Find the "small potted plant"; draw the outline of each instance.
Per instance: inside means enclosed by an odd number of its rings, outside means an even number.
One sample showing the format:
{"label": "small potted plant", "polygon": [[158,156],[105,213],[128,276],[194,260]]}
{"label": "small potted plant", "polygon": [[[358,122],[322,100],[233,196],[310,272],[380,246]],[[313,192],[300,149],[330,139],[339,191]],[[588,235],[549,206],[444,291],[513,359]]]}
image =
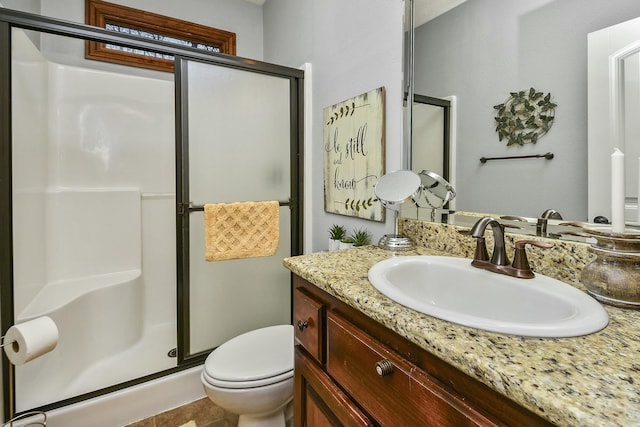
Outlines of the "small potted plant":
{"label": "small potted plant", "polygon": [[356,247],[363,246],[371,244],[370,243],[371,236],[369,232],[363,229],[357,229],[351,236],[351,237],[353,241],[353,246]]}
{"label": "small potted plant", "polygon": [[345,236],[340,240],[339,245],[339,249],[347,249],[353,247],[355,242],[353,237],[351,236]]}
{"label": "small potted plant", "polygon": [[340,247],[340,241],[346,237],[346,229],[342,226],[334,224],[329,230],[330,237],[329,242],[329,251],[338,250]]}

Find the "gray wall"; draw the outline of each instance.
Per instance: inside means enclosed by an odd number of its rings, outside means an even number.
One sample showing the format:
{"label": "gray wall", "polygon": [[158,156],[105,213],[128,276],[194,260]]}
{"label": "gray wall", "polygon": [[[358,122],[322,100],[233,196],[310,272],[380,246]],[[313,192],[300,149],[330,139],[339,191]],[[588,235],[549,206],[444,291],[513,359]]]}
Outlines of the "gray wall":
{"label": "gray wall", "polygon": [[34,13],[40,13],[42,0],[3,0],[0,2],[0,6],[3,7],[20,10],[25,12]]}
{"label": "gray wall", "polygon": [[264,60],[267,62],[294,67],[298,67],[306,62],[311,62],[313,54],[313,24],[314,20],[313,13],[313,0],[268,0],[263,7],[264,29]]}
{"label": "gray wall", "polygon": [[305,179],[312,179],[312,192],[304,197],[312,197],[312,210],[305,213],[305,221],[312,221],[311,239],[313,251],[327,250],[328,244],[328,229],[333,224],[343,224],[349,231],[362,227],[372,232],[375,243],[382,235],[393,231],[392,215],[388,215],[385,223],[373,222],[324,212],[323,165],[323,133],[322,112],[323,108],[381,86],[386,87],[386,171],[401,169],[402,149],[402,92],[401,88],[402,70],[402,17],[403,5],[401,0],[315,0],[268,0],[264,7],[265,45],[265,60],[293,67],[299,67],[304,61],[313,63],[312,140],[310,150],[305,151],[305,156],[311,156],[311,171],[305,171]]}
{"label": "gray wall", "polygon": [[[587,33],[639,16],[640,4],[637,0],[531,0],[523,1],[501,0],[470,0],[438,18],[423,25],[416,30],[416,93],[433,96],[456,95],[458,99],[457,202],[457,209],[494,213],[509,213],[526,216],[536,216],[548,208],[554,208],[570,219],[586,220],[587,208]],[[507,147],[505,142],[500,143],[495,132],[493,105],[504,102],[511,91],[526,90],[531,87],[550,94],[558,105],[552,129],[534,145]],[[483,165],[479,161],[480,157],[535,154],[549,152],[556,154],[553,160],[518,160],[489,162]]]}

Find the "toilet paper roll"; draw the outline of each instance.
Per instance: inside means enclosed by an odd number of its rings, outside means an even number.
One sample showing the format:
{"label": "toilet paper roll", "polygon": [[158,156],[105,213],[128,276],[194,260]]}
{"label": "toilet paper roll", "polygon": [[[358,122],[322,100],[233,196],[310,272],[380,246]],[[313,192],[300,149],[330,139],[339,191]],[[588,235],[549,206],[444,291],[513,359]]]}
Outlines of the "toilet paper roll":
{"label": "toilet paper roll", "polygon": [[58,329],[51,317],[44,316],[21,323],[10,327],[4,338],[4,349],[7,356],[11,363],[15,365],[21,365],[30,361],[52,350],[56,347],[58,340]]}

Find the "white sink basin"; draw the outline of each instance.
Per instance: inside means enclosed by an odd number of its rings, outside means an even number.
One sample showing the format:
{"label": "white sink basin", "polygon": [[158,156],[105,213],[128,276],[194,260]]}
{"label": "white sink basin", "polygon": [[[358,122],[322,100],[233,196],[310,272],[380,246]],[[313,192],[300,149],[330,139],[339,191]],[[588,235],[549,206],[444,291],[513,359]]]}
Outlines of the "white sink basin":
{"label": "white sink basin", "polygon": [[369,270],[368,277],[373,286],[389,298],[405,306],[428,315],[459,324],[489,331],[531,337],[571,337],[589,334],[603,329],[608,323],[608,315],[601,305],[586,293],[555,279],[538,274],[532,279],[519,279],[471,267],[471,259],[433,256],[397,256],[377,263]]}

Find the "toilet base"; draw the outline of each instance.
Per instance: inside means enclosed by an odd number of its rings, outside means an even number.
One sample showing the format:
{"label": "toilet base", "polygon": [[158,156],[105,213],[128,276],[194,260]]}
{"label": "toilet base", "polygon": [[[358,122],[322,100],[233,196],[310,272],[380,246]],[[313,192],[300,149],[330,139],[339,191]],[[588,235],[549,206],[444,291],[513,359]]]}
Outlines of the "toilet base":
{"label": "toilet base", "polygon": [[285,418],[284,407],[282,409],[268,415],[258,416],[258,417],[245,414],[239,416],[238,423],[238,427],[285,427]]}

